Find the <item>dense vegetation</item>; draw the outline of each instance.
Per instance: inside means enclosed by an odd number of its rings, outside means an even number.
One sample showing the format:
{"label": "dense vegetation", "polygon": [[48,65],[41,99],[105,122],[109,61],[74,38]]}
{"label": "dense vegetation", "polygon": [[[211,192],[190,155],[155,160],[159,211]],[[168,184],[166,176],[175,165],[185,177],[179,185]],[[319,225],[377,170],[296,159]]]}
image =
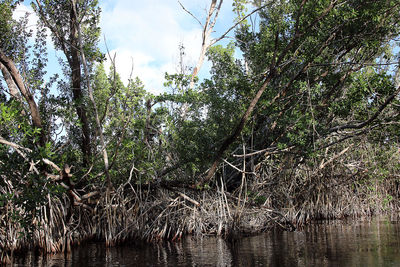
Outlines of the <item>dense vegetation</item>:
{"label": "dense vegetation", "polygon": [[[98,238],[110,245],[130,239],[156,240],[161,238],[176,239],[185,234],[215,233],[233,237],[240,232],[257,232],[276,226],[292,229],[316,219],[330,219],[397,211],[400,197],[399,184],[399,65],[400,3],[396,0],[338,0],[234,1],[233,10],[238,16],[234,31],[235,40],[224,46],[216,44],[204,50],[212,65],[210,77],[201,81],[193,77],[201,66],[191,69],[182,67],[180,73],[166,74],[166,93],[156,96],[147,92],[139,77],[130,79],[127,85],[122,83],[114,64],[106,71],[103,63],[109,55],[98,48],[100,11],[97,0],[37,0],[32,5],[40,19],[35,37],[27,27],[27,17],[16,22],[11,15],[20,1],[0,0],[0,65],[2,76],[0,87],[0,249],[4,261],[12,251],[34,246],[48,252],[63,251],[86,239]],[[46,80],[45,68],[49,57],[46,51],[46,29],[50,30],[53,45],[65,55],[60,60],[62,72]],[[245,9],[250,6],[256,9],[259,23],[248,20]],[[210,9],[219,7],[222,2],[213,0]],[[234,58],[237,51],[242,52],[242,59]]]}

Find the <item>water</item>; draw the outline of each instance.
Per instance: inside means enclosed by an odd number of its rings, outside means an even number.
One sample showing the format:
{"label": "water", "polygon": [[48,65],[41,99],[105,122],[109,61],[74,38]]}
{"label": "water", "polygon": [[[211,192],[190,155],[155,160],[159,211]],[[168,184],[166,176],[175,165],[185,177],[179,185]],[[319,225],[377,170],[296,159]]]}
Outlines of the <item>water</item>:
{"label": "water", "polygon": [[344,223],[340,222],[310,226],[303,231],[289,232],[275,231],[256,236],[242,238],[239,242],[233,245],[219,238],[211,237],[200,239],[188,238],[176,243],[167,242],[150,245],[127,245],[116,248],[106,249],[102,243],[90,243],[77,248],[67,255],[60,254],[44,257],[36,256],[31,253],[27,257],[17,259],[15,266],[158,266],[400,266],[400,223],[387,220],[375,220],[370,222]]}

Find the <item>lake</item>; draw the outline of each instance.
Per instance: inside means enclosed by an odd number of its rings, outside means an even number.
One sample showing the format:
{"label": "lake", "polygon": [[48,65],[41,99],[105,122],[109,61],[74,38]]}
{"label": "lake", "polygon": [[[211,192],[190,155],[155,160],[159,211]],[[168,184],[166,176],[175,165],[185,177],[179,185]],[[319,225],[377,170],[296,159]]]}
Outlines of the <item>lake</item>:
{"label": "lake", "polygon": [[14,266],[154,266],[400,266],[400,224],[398,220],[384,219],[380,218],[369,221],[351,222],[333,222],[311,225],[300,231],[288,232],[276,230],[256,236],[244,237],[234,244],[227,242],[221,238],[211,237],[198,238],[188,237],[179,242],[164,242],[147,245],[125,245],[118,247],[106,249],[103,243],[95,242],[89,243],[76,248],[68,255],[60,254],[43,257],[29,253],[26,257],[17,259]]}

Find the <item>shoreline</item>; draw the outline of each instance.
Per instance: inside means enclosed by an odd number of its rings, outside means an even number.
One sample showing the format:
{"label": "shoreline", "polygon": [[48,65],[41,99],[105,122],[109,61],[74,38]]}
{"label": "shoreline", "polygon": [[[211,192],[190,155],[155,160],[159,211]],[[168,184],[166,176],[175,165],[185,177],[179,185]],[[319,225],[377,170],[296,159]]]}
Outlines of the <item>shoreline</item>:
{"label": "shoreline", "polygon": [[[3,222],[1,228],[1,262],[6,263],[12,259],[13,255],[25,250],[36,250],[43,254],[69,252],[74,247],[93,240],[104,242],[109,247],[132,241],[145,242],[157,242],[162,240],[177,241],[186,236],[220,236],[226,239],[234,241],[243,236],[259,234],[277,228],[288,231],[300,230],[307,225],[317,223],[324,223],[334,220],[357,220],[361,218],[372,218],[382,215],[394,214],[400,210],[398,204],[400,199],[394,198],[388,204],[382,198],[379,203],[375,197],[374,205],[368,204],[366,200],[361,198],[362,194],[347,200],[346,194],[336,195],[338,201],[315,205],[304,203],[301,209],[290,207],[276,209],[263,205],[257,205],[249,195],[245,198],[222,190],[210,190],[200,191],[175,188],[171,189],[160,188],[149,190],[134,190],[133,186],[127,191],[126,186],[119,188],[111,193],[108,200],[105,194],[99,197],[91,210],[83,206],[73,206],[69,224],[65,221],[68,214],[64,208],[69,206],[68,198],[49,198],[48,205],[41,207],[41,211],[33,223],[40,226],[29,235],[20,225],[11,223],[11,218]],[[18,231],[25,235],[17,235]],[[5,229],[6,224],[9,228]]]}

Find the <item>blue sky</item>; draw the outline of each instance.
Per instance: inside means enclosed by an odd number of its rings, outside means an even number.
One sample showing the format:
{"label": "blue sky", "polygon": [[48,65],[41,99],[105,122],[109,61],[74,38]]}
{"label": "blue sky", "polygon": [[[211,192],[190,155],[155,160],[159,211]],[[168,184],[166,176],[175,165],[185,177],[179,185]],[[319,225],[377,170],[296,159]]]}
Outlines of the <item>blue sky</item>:
{"label": "blue sky", "polygon": [[[131,71],[133,60],[133,75],[137,76],[143,80],[148,90],[154,93],[161,92],[165,72],[173,73],[177,71],[177,66],[179,59],[179,52],[178,47],[181,42],[184,46],[186,53],[185,63],[189,66],[194,66],[200,52],[201,38],[201,26],[188,14],[181,8],[177,0],[153,0],[141,1],[120,0],[116,1],[103,1],[101,5],[102,11],[101,27],[107,40],[107,44],[112,53],[116,52],[117,70],[126,81]],[[234,17],[232,11],[232,0],[225,0],[215,28],[214,38],[216,37],[232,25]],[[183,5],[199,18],[203,22],[206,16],[206,10],[209,6],[211,0],[182,0]],[[210,64],[206,62],[203,69],[203,75],[208,71]]]}
{"label": "blue sky", "polygon": [[[179,56],[178,46],[181,42],[186,48],[185,64],[193,68],[199,55],[201,40],[201,25],[181,8],[177,0],[149,0],[145,1],[131,0],[99,0],[102,12],[100,25],[102,29],[102,37],[100,41],[100,46],[103,52],[106,52],[103,36],[106,38],[108,47],[112,54],[116,53],[116,68],[122,79],[126,83],[131,72],[133,62],[133,77],[139,77],[145,85],[145,89],[157,95],[164,91],[163,85],[165,72],[176,73]],[[213,37],[218,37],[233,25],[234,17],[232,10],[232,0],[225,0],[218,18]],[[207,10],[212,0],[181,0],[184,6],[189,10],[201,21],[205,20]],[[62,53],[54,50],[49,36],[49,51],[48,49],[49,59],[48,73],[60,73],[57,57],[63,57]],[[31,13],[29,25],[34,30],[37,19],[30,6],[31,0],[26,0],[18,8],[15,13],[14,18],[22,16],[27,12]],[[201,77],[206,77],[210,68],[210,63],[206,61],[199,75]],[[226,44],[229,40],[224,39],[220,44]],[[109,61],[106,66],[110,66]]]}
{"label": "blue sky", "polygon": [[[172,73],[176,72],[179,59],[179,52],[178,47],[180,43],[184,44],[186,53],[185,64],[193,67],[199,55],[201,43],[201,25],[181,8],[177,0],[149,0],[145,1],[129,0],[106,0],[99,3],[102,10],[100,25],[102,29],[102,34],[106,39],[111,54],[116,54],[116,68],[125,83],[131,72],[133,61],[133,77],[139,77],[144,83],[147,90],[155,94],[163,92],[164,72]],[[218,18],[213,37],[218,37],[233,25],[234,15],[232,11],[232,0],[225,0]],[[196,16],[200,21],[204,21],[211,0],[181,0],[182,4]],[[37,18],[29,5],[31,1],[25,1],[23,5],[19,6],[15,16],[22,16],[26,11],[31,13],[29,25],[34,28]],[[50,60],[48,69],[49,73],[57,72],[57,56],[62,56],[62,52],[56,52],[50,44],[48,53]],[[209,62],[205,62],[200,76],[206,76],[210,66]],[[105,44],[102,36],[100,43],[101,51],[106,52]],[[222,44],[228,41],[224,40]]]}

